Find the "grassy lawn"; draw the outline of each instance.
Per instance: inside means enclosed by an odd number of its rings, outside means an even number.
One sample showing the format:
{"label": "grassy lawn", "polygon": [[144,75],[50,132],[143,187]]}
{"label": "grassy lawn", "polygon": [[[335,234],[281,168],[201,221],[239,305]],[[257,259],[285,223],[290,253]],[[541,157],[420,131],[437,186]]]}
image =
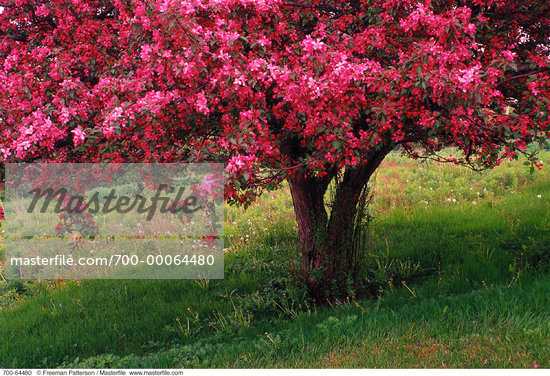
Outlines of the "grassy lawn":
{"label": "grassy lawn", "polygon": [[[406,160],[396,154],[388,157],[376,178],[372,208],[374,219],[364,238],[365,250],[362,275],[364,285],[375,291],[376,299],[352,290],[349,297],[327,307],[309,299],[293,278],[298,257],[296,231],[288,189],[266,193],[257,204],[246,210],[229,206],[226,215],[226,235],[225,280],[176,280],[97,280],[24,282],[18,281],[0,282],[0,367],[117,367],[121,368],[212,367],[292,367],[501,368],[549,368],[550,364],[550,174],[547,169],[532,174],[521,162],[509,163],[482,174],[454,166]],[[550,152],[541,155],[546,165],[550,164]]]}

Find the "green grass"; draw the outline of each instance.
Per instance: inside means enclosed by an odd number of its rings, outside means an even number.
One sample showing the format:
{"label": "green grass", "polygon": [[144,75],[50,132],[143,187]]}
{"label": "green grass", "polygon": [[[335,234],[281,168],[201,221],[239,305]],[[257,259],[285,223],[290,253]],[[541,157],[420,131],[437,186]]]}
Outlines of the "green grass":
{"label": "green grass", "polygon": [[[233,207],[227,209],[225,279],[205,281],[140,281],[118,280],[86,281],[0,282],[0,367],[143,367],[152,368],[181,367],[384,367],[515,368],[550,367],[550,276],[550,174],[544,170],[531,175],[521,163],[507,164],[481,175],[452,166],[414,162],[392,154],[378,174],[374,207],[375,219],[365,239],[364,282],[377,290],[377,300],[350,293],[350,297],[325,308],[317,305],[293,279],[298,247],[288,189],[269,193],[247,211]],[[549,154],[543,154],[545,164],[550,164]]]}
{"label": "green grass", "polygon": [[548,312],[550,285],[550,278],[545,277],[538,281],[529,281],[526,286],[491,288],[434,299],[411,300],[404,297],[389,299],[378,305],[374,302],[364,302],[361,307],[352,303],[345,303],[333,308],[301,313],[291,319],[260,320],[253,328],[232,334],[205,336],[186,345],[178,345],[142,356],[110,357],[97,357],[74,365],[84,367],[110,366],[123,367],[263,367],[267,368],[292,367],[476,367],[522,367],[547,366],[549,360],[547,339],[550,332]]}
{"label": "green grass", "polygon": [[[548,182],[540,182],[531,186],[520,194],[512,195],[497,201],[482,202],[474,206],[468,203],[445,206],[422,207],[412,210],[400,208],[377,220],[375,227],[372,231],[375,238],[373,258],[382,256],[419,263],[426,270],[436,271],[448,277],[454,273],[458,274],[456,281],[469,289],[481,281],[490,282],[502,282],[508,278],[516,278],[517,274],[545,268],[550,260],[550,226],[549,197],[537,198],[537,192],[549,192]],[[456,291],[456,285],[451,291]]]}

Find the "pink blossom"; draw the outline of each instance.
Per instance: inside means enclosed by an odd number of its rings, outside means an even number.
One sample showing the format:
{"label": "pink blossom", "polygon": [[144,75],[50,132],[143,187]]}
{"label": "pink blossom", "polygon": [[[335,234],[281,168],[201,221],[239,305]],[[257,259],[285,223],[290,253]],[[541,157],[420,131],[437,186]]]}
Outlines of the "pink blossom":
{"label": "pink blossom", "polygon": [[86,133],[79,127],[71,131],[74,135],[73,140],[75,146],[78,146],[82,144],[83,143],[86,136]]}
{"label": "pink blossom", "polygon": [[322,51],[326,49],[326,47],[324,43],[318,38],[314,39],[310,36],[308,35],[301,43],[303,48],[305,52],[310,53],[314,52],[315,51]]}
{"label": "pink blossom", "polygon": [[59,116],[58,119],[63,125],[69,122],[71,118],[70,114],[67,108],[65,107],[63,107]]}
{"label": "pink blossom", "polygon": [[208,108],[207,101],[204,91],[202,91],[196,95],[195,104],[195,108],[200,112],[206,115],[210,112],[210,109]]}
{"label": "pink blossom", "polygon": [[10,150],[7,148],[0,148],[0,153],[2,157],[3,162],[6,162],[8,156],[10,156],[12,154]]}
{"label": "pink blossom", "polygon": [[479,79],[479,72],[482,66],[478,63],[466,69],[460,69],[457,77],[458,81],[462,84],[461,87],[462,91],[466,92],[472,89],[472,85]]}
{"label": "pink blossom", "polygon": [[217,179],[211,174],[207,174],[203,179],[199,189],[199,191],[201,195],[210,195],[216,187],[219,187],[220,183],[218,179]]}
{"label": "pink blossom", "polygon": [[515,58],[517,54],[509,50],[505,50],[501,52],[501,54],[505,59],[506,60],[510,62],[514,61]]}
{"label": "pink blossom", "polygon": [[149,62],[150,60],[150,56],[153,51],[152,52],[151,46],[147,44],[148,45],[145,45],[141,46],[141,51],[140,55],[141,59],[145,62]]}
{"label": "pink blossom", "polygon": [[36,8],[35,14],[40,17],[45,17],[49,15],[49,10],[45,4],[42,5]]}
{"label": "pink blossom", "polygon": [[116,107],[113,111],[108,114],[105,119],[104,124],[108,124],[112,122],[116,122],[121,116],[122,118],[123,110],[121,107]]}
{"label": "pink blossom", "polygon": [[112,137],[115,133],[115,130],[113,126],[106,126],[102,128],[102,134],[108,139]]}

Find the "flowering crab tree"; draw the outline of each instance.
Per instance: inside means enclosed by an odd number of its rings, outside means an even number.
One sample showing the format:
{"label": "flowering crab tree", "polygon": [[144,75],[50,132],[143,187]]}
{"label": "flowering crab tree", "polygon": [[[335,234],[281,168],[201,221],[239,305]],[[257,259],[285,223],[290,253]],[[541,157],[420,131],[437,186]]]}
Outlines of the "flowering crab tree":
{"label": "flowering crab tree", "polygon": [[[480,168],[496,166],[502,159],[515,158],[531,142],[546,142],[549,136],[550,60],[550,12],[548,1],[453,0],[289,0],[3,0],[0,15],[0,153],[4,162],[39,161],[93,162],[98,161],[127,162],[223,161],[227,164],[226,200],[247,205],[264,190],[288,180],[294,205],[301,248],[303,280],[318,300],[341,293],[346,280],[353,275],[355,259],[354,236],[361,199],[367,183],[386,155],[397,146],[410,157],[441,158],[442,149],[453,146],[463,153],[450,161]],[[332,181],[337,181],[329,212],[324,197]]]}

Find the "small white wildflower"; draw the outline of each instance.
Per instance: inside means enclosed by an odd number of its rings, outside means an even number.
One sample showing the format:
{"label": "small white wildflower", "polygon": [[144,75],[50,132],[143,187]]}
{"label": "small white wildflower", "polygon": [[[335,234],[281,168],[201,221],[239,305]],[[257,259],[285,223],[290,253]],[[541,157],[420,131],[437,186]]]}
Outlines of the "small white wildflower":
{"label": "small white wildflower", "polygon": [[456,201],[455,197],[454,199],[453,197],[452,202],[455,203]]}
{"label": "small white wildflower", "polygon": [[541,199],[542,196],[540,194],[536,196],[538,197],[536,198]]}
{"label": "small white wildflower", "polygon": [[477,204],[476,201],[472,201],[472,204],[475,205]]}

